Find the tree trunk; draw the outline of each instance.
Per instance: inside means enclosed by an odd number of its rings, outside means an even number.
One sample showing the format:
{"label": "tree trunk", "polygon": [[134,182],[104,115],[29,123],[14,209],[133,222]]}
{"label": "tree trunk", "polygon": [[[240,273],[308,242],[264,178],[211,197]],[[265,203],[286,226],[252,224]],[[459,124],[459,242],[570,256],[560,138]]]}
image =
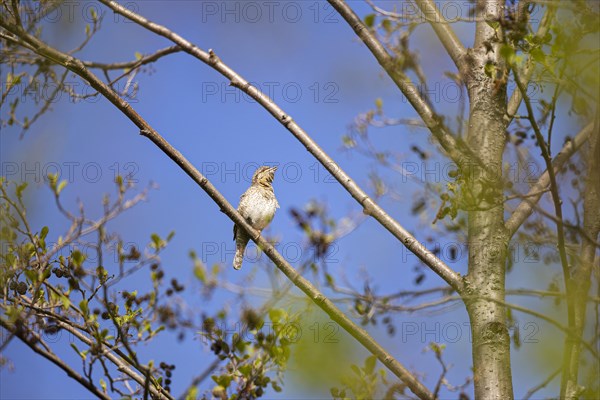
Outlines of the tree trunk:
{"label": "tree trunk", "polygon": [[463,294],[470,319],[473,339],[472,348],[474,373],[475,399],[513,399],[510,357],[510,339],[506,322],[506,311],[503,304],[489,300],[505,301],[505,269],[509,236],[504,225],[502,178],[502,160],[505,143],[505,124],[503,120],[506,110],[506,72],[505,63],[500,54],[501,29],[498,24],[488,23],[483,20],[498,21],[502,13],[503,1],[478,0],[476,9],[477,23],[474,48],[469,50],[467,64],[469,69],[465,77],[470,100],[469,126],[467,140],[470,148],[486,165],[487,173],[479,163],[467,161],[461,168],[463,182],[463,205],[468,211],[469,270],[466,280],[466,290]]}
{"label": "tree trunk", "polygon": [[600,178],[597,173],[600,166],[600,139],[597,125],[589,140],[590,150],[588,157],[588,170],[584,195],[583,231],[587,237],[582,239],[581,251],[572,275],[571,287],[574,298],[574,320],[575,324],[573,334],[565,338],[565,347],[564,368],[561,383],[561,398],[573,400],[578,398],[582,389],[578,383],[580,360],[582,347],[581,342],[584,338],[584,330],[588,299],[588,293],[590,289],[592,270],[597,248],[595,242],[597,241],[600,230]]}

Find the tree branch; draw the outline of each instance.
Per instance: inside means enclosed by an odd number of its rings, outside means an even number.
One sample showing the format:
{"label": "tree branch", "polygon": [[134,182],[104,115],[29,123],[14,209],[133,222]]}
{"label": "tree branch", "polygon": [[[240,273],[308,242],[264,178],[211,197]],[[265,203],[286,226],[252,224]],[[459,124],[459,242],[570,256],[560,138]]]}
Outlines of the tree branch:
{"label": "tree branch", "polygon": [[[514,235],[522,224],[532,213],[535,207],[548,187],[550,180],[550,176],[547,169],[540,177],[530,190],[521,203],[517,207],[505,224],[510,238]],[[594,124],[590,123],[583,128],[575,137],[573,140],[567,142],[558,154],[554,158],[552,165],[555,173],[558,173],[562,167],[569,159],[587,141],[594,129]]]}
{"label": "tree branch", "polygon": [[588,155],[588,168],[583,203],[584,212],[583,231],[585,236],[582,240],[579,261],[573,269],[572,278],[572,291],[574,298],[574,340],[566,339],[565,344],[565,364],[561,381],[561,397],[571,400],[579,398],[580,389],[578,381],[581,354],[581,346],[585,324],[588,293],[590,289],[592,271],[597,248],[596,241],[600,233],[600,180],[598,174],[600,167],[600,136],[598,132],[599,117],[597,114],[594,129],[595,133],[590,139],[590,151]]}
{"label": "tree branch", "polygon": [[[236,87],[243,91],[253,98],[268,111],[298,139],[315,158],[323,165],[363,208],[364,213],[373,217],[437,274],[456,290],[460,291],[462,287],[462,279],[459,275],[440,259],[431,252],[387,213],[370,197],[351,178],[289,115],[270,99],[220,60],[212,50],[207,53],[165,27],[152,22],[113,1],[107,0],[98,0],[114,11],[135,22],[147,29],[169,39],[178,45],[185,51],[208,65],[229,79],[231,85]],[[415,88],[409,85],[416,95],[419,95]],[[442,126],[436,120],[435,124],[438,128]],[[458,151],[456,147],[452,147],[454,152]]]}
{"label": "tree branch", "polygon": [[[116,366],[119,371],[133,379],[140,387],[144,387],[145,383],[145,378],[130,368],[125,361],[118,356],[112,353],[110,348],[103,343],[101,343],[101,350],[103,355],[112,363]],[[69,332],[79,339],[82,342],[91,347],[95,343],[81,332],[62,320],[57,320],[56,323],[63,329]],[[161,387],[157,388],[153,385],[148,388],[154,397],[161,398],[165,398],[171,400],[175,399]]]}
{"label": "tree branch", "polygon": [[67,373],[67,375],[79,383],[100,399],[109,400],[112,398],[101,391],[92,383],[74,370],[65,362],[53,353],[43,349],[35,345],[35,342],[41,342],[40,338],[32,332],[29,332],[35,336],[31,339],[26,336],[25,332],[19,332],[17,327],[11,325],[2,319],[0,319],[0,325],[7,330],[20,339],[20,340],[34,351],[54,364]]}
{"label": "tree branch", "polygon": [[186,390],[179,396],[178,400],[186,400],[191,392],[202,382],[211,375],[221,362],[220,358],[217,358],[199,375],[194,378]]}
{"label": "tree branch", "polygon": [[545,387],[561,372],[562,368],[558,368],[544,380],[544,381],[528,390],[523,399],[525,400],[529,400],[533,394],[534,394],[541,389]]}
{"label": "tree branch", "polygon": [[88,61],[83,61],[84,66],[91,68],[96,68],[104,70],[125,69],[133,69],[146,64],[154,62],[163,57],[172,54],[183,51],[179,46],[171,46],[166,48],[161,49],[152,54],[143,57],[138,60],[121,62],[111,63],[104,63]]}
{"label": "tree branch", "polygon": [[389,76],[401,91],[422,119],[425,124],[450,158],[459,165],[463,159],[463,151],[460,150],[465,146],[456,140],[451,134],[421,95],[416,87],[404,73],[395,68],[395,60],[386,50],[375,36],[363,22],[343,0],[328,0],[368,48]]}
{"label": "tree branch", "polygon": [[[526,88],[522,83],[516,69],[513,71],[516,83],[520,91],[526,106],[530,123],[534,131],[538,146],[541,150],[542,157],[546,165],[550,187],[550,191],[552,198],[556,215],[557,237],[558,241],[557,245],[562,268],[564,282],[565,286],[567,309],[568,326],[570,330],[575,330],[575,317],[574,313],[575,309],[571,274],[566,252],[563,215],[562,210],[562,204],[556,179],[556,173],[553,166],[549,150],[549,146],[546,142],[538,125],[535,116],[529,97],[526,92]],[[568,374],[569,362],[572,348],[567,344],[573,340],[569,337],[565,348],[565,371],[563,378]],[[563,388],[561,384],[561,397],[564,395]],[[575,332],[569,332],[569,336],[573,335]]]}
{"label": "tree branch", "polygon": [[[140,133],[149,139],[156,145],[205,191],[229,218],[248,233],[250,237],[291,281],[336,322],[374,355],[392,372],[401,380],[421,399],[434,399],[433,394],[412,374],[363,329],[357,325],[340,310],[325,296],[321,293],[306,279],[297,272],[265,238],[249,224],[212,184],[209,180],[198,171],[179,151],[174,148],[157,132],[124,100],[101,80],[87,69],[80,60],[59,51],[47,45],[40,40],[0,18],[0,26],[29,43],[36,53],[72,71],[84,79],[95,89],[112,103],[140,129]],[[205,54],[190,43],[189,47],[181,47],[186,51],[193,49]],[[216,57],[213,52],[209,55],[211,64],[215,62]],[[461,282],[453,271],[451,277],[457,282]],[[144,379],[139,377],[138,383],[143,385]],[[111,2],[111,6],[121,7]],[[220,68],[227,68],[222,63]],[[106,0],[99,0],[106,4]]]}
{"label": "tree branch", "polygon": [[460,73],[464,75],[465,71],[464,58],[466,52],[465,48],[456,35],[450,24],[446,20],[436,5],[432,0],[414,0],[428,21],[442,44],[453,61]]}
{"label": "tree branch", "polygon": [[[571,328],[562,324],[556,320],[544,314],[525,307],[520,306],[500,300],[489,297],[475,297],[472,299],[482,299],[502,305],[513,310],[517,311],[534,316],[549,323],[553,325],[563,332],[567,337],[571,337],[571,340],[576,340],[578,339],[573,337],[573,333]],[[600,355],[596,349],[589,343],[582,340],[578,340],[590,353],[595,359],[600,360]]]}

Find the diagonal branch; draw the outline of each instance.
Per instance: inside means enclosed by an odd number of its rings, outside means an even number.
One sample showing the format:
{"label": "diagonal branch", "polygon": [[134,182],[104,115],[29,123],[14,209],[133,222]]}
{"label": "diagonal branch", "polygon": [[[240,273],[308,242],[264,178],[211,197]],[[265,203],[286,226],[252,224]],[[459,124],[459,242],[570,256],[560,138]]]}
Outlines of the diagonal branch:
{"label": "diagonal branch", "polygon": [[376,37],[363,22],[343,0],[328,0],[330,3],[346,21],[372,53],[382,67],[408,100],[428,128],[450,158],[459,165],[463,159],[464,145],[455,139],[444,125],[440,117],[436,115],[427,102],[420,94],[416,86],[411,82],[410,78],[397,68],[395,61]]}
{"label": "diagonal branch", "polygon": [[182,51],[178,46],[172,46],[158,50],[154,53],[144,56],[137,60],[131,61],[112,63],[104,63],[88,61],[84,61],[83,63],[86,67],[91,68],[98,68],[103,70],[126,69],[134,69],[140,66],[150,63],[154,62],[163,57],[175,53]]}
{"label": "diagonal branch", "polygon": [[543,381],[530,389],[529,389],[523,398],[523,400],[529,400],[533,394],[547,386],[556,376],[560,374],[562,368],[558,367],[560,368],[557,369],[552,373]]}
{"label": "diagonal branch", "polygon": [[538,146],[541,150],[542,157],[546,165],[550,187],[550,191],[554,206],[556,215],[557,234],[559,255],[563,271],[563,275],[565,283],[565,289],[567,296],[568,322],[570,328],[574,326],[574,308],[572,294],[571,279],[568,261],[566,253],[564,227],[562,208],[562,201],[560,198],[559,190],[556,179],[556,173],[553,166],[549,148],[549,146],[545,140],[536,119],[531,102],[526,92],[526,88],[522,83],[516,70],[513,70],[515,79],[526,106],[529,120],[534,131]]}
{"label": "diagonal branch", "polygon": [[[462,281],[461,276],[431,252],[385,211],[347,174],[289,115],[268,97],[221,61],[213,51],[206,52],[165,27],[152,22],[113,1],[107,0],[98,0],[109,8],[149,30],[171,40],[188,53],[210,66],[230,80],[230,84],[245,92],[259,103],[268,111],[298,139],[313,156],[323,165],[363,208],[364,213],[373,217],[422,261],[458,292],[462,289]],[[430,121],[436,128],[442,134],[442,126],[428,108],[431,114]],[[448,135],[452,140],[451,150],[458,158],[458,148],[452,136]],[[418,96],[416,88],[408,83],[402,82],[408,87]],[[428,107],[422,99],[424,107]]]}
{"label": "diagonal branch", "polygon": [[438,38],[455,64],[460,73],[464,76],[466,67],[464,56],[467,54],[465,48],[456,35],[451,26],[442,14],[436,4],[431,0],[415,0],[417,5],[432,27]]}
{"label": "diagonal branch", "polygon": [[28,337],[27,332],[22,330],[23,326],[19,328],[13,325],[8,324],[5,320],[0,319],[0,325],[19,338],[20,340],[34,351],[54,364],[64,371],[67,375],[79,383],[99,398],[105,400],[109,400],[112,398],[99,390],[95,385],[73,369],[64,361],[52,352],[42,348],[36,345],[36,342],[43,343],[37,334],[30,332],[30,334],[34,336]]}
{"label": "diagonal branch", "polygon": [[80,76],[107,99],[140,129],[140,133],[152,141],[207,193],[232,221],[247,232],[251,238],[292,282],[301,290],[320,308],[375,356],[393,373],[401,380],[421,399],[434,399],[433,395],[417,378],[392,356],[374,339],[363,329],[356,324],[340,310],[324,295],[294,269],[277,250],[250,225],[212,184],[209,180],[198,171],[180,152],[174,148],[156,131],[123,99],[94,74],[89,71],[80,60],[54,49],[26,32],[0,18],[0,26],[26,41],[36,53],[50,60],[59,64]]}
{"label": "diagonal branch", "polygon": [[[550,175],[546,170],[533,186],[523,200],[517,207],[505,224],[510,238],[514,235],[521,225],[532,213],[535,207],[550,184]],[[587,141],[594,129],[593,122],[586,126],[576,135],[574,139],[566,143],[562,150],[555,156],[552,164],[556,174],[575,152]]]}

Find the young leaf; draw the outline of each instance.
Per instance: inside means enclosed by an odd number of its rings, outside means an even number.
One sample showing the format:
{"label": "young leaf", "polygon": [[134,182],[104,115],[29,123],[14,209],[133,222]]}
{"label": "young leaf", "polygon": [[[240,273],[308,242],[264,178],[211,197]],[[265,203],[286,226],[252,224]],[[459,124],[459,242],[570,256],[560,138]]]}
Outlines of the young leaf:
{"label": "young leaf", "polygon": [[365,360],[365,367],[364,369],[367,374],[372,374],[373,372],[377,361],[377,357],[372,355]]}

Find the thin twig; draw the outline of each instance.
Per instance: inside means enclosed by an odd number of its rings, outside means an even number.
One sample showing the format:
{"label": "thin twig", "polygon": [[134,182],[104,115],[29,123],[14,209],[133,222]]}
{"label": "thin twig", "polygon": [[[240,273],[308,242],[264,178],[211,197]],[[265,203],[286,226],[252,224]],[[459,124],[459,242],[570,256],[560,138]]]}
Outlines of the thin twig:
{"label": "thin twig", "polygon": [[[530,216],[543,193],[547,190],[550,181],[548,169],[546,170],[532,187],[529,192],[511,215],[505,224],[510,237],[514,235],[523,222]],[[574,153],[575,154],[588,139],[594,130],[594,126],[591,122],[583,128],[574,138],[566,143],[561,151],[557,154],[552,162],[553,171],[558,172]]]}
{"label": "thin twig", "polygon": [[559,367],[543,381],[537,385],[528,390],[524,397],[523,396],[523,400],[527,400],[531,398],[531,396],[548,385],[561,371],[563,369]]}
{"label": "thin twig", "polygon": [[556,175],[550,154],[549,148],[537,123],[530,99],[526,92],[526,88],[522,83],[516,69],[513,71],[515,79],[524,101],[527,109],[530,122],[535,134],[538,145],[540,148],[548,172],[550,187],[550,191],[553,201],[557,220],[556,220],[559,255],[560,257],[567,296],[567,314],[569,328],[573,328],[575,323],[574,318],[574,307],[572,293],[570,267],[568,263],[566,251],[562,207],[562,201],[560,197],[558,185],[556,179]]}

